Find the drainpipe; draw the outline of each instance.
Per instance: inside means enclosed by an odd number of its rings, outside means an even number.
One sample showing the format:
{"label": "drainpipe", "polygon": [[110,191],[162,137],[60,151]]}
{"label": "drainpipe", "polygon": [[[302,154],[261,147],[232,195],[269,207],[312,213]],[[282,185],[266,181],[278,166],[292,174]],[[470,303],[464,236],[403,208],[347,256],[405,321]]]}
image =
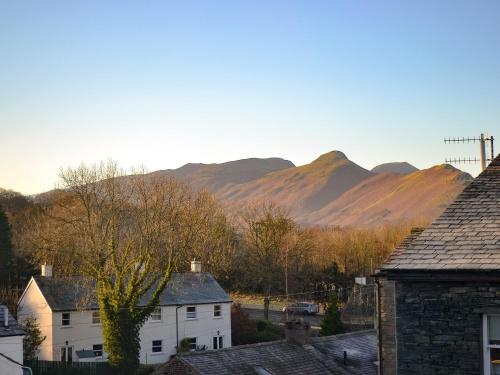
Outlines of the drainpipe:
{"label": "drainpipe", "polygon": [[375,282],[377,286],[376,290],[377,298],[377,322],[378,344],[379,369],[378,373],[379,375],[383,375],[383,368],[382,345],[381,322],[382,321],[381,316],[381,301],[380,292],[381,286],[380,281],[376,277]]}
{"label": "drainpipe", "polygon": [[178,310],[183,306],[181,305],[177,305],[176,308],[176,352],[178,355],[179,351],[179,339],[178,322]]}

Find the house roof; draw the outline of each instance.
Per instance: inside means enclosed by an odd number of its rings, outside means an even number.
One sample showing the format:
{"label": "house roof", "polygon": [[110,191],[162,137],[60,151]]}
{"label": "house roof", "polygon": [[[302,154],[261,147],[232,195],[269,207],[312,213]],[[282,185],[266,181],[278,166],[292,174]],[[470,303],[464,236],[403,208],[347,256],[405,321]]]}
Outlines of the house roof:
{"label": "house roof", "polygon": [[422,231],[415,231],[398,247],[381,268],[381,271],[434,270],[469,270],[473,271],[490,270],[500,270],[500,154],[484,171],[465,188],[462,192],[429,227]]}
{"label": "house roof", "polygon": [[[311,339],[309,343],[303,346],[285,341],[276,341],[257,344],[237,346],[220,350],[212,350],[200,352],[184,353],[177,356],[171,361],[180,361],[194,373],[202,375],[214,374],[227,375],[231,374],[252,375],[267,374],[271,375],[298,374],[314,375],[318,374],[350,374],[377,375],[377,369],[377,339],[375,330],[371,330],[347,334]],[[172,370],[176,366],[170,366],[170,362],[156,370],[154,374],[158,375],[179,373]],[[344,351],[348,352],[346,365],[344,365]]]}
{"label": "house roof", "polygon": [[[230,298],[210,273],[190,273],[174,273],[171,278],[160,298],[159,306],[175,305],[198,304],[222,302],[231,302]],[[86,309],[97,309],[98,306],[95,294],[95,282],[87,278],[78,276],[57,278],[53,277],[34,276],[34,279],[50,307],[54,311]],[[145,305],[150,298],[153,291],[151,288],[140,301],[139,306]]]}
{"label": "house roof", "polygon": [[17,322],[15,318],[8,312],[8,324],[7,328],[4,324],[4,309],[8,308],[4,305],[0,305],[0,337],[17,336],[21,336],[25,335],[25,331],[22,328]]}
{"label": "house roof", "polygon": [[[321,353],[325,364],[335,373],[336,370],[341,370],[349,374],[378,375],[378,367],[376,363],[378,359],[378,342],[375,330],[368,330],[332,336],[313,338],[311,340],[311,345],[317,351]],[[344,351],[346,356],[344,361]]]}

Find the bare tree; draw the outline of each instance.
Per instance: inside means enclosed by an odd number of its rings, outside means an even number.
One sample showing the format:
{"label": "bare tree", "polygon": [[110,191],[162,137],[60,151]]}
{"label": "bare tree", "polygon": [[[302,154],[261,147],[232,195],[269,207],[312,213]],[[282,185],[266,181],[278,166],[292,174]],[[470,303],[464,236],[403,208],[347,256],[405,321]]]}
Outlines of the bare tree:
{"label": "bare tree", "polygon": [[[169,280],[177,260],[200,252],[208,242],[215,247],[227,237],[224,215],[206,193],[195,193],[187,185],[146,173],[143,169],[135,171],[133,175],[125,177],[125,173],[114,161],[90,166],[83,164],[76,168],[63,169],[60,173],[60,189],[45,208],[44,220],[35,225],[33,242],[39,245],[40,252],[46,260],[59,260],[62,272],[66,274],[80,273],[89,277],[95,285],[96,297],[102,321],[104,344],[111,365],[121,374],[133,374],[138,367],[140,346],[139,333],[140,329],[159,302],[160,297]],[[223,226],[219,233],[212,227]]]}
{"label": "bare tree", "polygon": [[242,228],[243,236],[243,240],[249,252],[252,268],[255,272],[255,277],[261,280],[265,289],[265,293],[270,296],[273,285],[273,280],[276,276],[277,272],[281,273],[282,268],[280,262],[285,258],[284,255],[290,243],[290,233],[295,229],[295,223],[284,209],[271,203],[264,203],[264,204],[249,206],[243,215],[243,223]]}

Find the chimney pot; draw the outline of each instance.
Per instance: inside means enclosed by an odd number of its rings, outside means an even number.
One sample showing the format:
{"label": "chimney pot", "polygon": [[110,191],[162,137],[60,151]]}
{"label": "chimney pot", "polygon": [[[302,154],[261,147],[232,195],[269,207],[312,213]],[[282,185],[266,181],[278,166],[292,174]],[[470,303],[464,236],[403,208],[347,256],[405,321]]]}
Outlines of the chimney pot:
{"label": "chimney pot", "polygon": [[52,277],[52,265],[42,264],[41,269],[41,276],[48,277]]}
{"label": "chimney pot", "polygon": [[196,273],[201,273],[201,262],[194,259],[191,262],[191,272]]}

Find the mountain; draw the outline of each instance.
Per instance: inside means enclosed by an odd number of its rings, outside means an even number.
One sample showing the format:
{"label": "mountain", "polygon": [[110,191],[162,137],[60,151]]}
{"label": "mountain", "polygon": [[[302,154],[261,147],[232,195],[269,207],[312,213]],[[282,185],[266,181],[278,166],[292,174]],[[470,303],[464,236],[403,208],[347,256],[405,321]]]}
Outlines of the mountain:
{"label": "mountain", "polygon": [[348,191],[339,198],[321,209],[306,216],[303,221],[311,224],[330,225],[341,225],[372,226],[380,224],[408,220],[431,221],[443,211],[472,179],[471,176],[449,165],[444,164],[421,170],[406,175],[398,174],[378,174],[364,181]]}
{"label": "mountain", "polygon": [[[289,210],[291,216],[301,223],[308,225],[375,226],[382,224],[400,222],[406,220],[424,222],[432,221],[462,190],[472,180],[471,176],[449,165],[439,165],[427,169],[419,170],[407,163],[388,163],[375,167],[371,172],[348,159],[346,155],[339,151],[333,151],[322,155],[311,163],[296,167],[291,161],[279,158],[252,158],[216,164],[189,163],[177,169],[159,170],[151,174],[156,176],[173,177],[188,182],[196,189],[207,188],[226,206],[229,212],[237,212],[247,204],[254,202],[273,202]],[[39,197],[49,197],[51,192],[39,194]]]}
{"label": "mountain", "polygon": [[412,165],[406,162],[392,162],[390,163],[386,163],[378,165],[370,170],[375,173],[388,173],[405,174],[409,174],[418,171],[418,169]]}
{"label": "mountain", "polygon": [[243,202],[260,201],[273,201],[280,205],[290,208],[294,215],[302,215],[322,208],[365,179],[371,177],[373,173],[352,162],[341,151],[333,151],[321,156],[309,164],[270,173],[258,179],[242,184],[231,184],[215,192],[220,199],[230,206],[241,206]]}
{"label": "mountain", "polygon": [[256,158],[250,158],[217,164],[218,163],[208,164],[197,164],[189,163],[177,169],[163,170],[153,172],[154,175],[160,175],[168,177],[173,177],[190,182],[196,188],[207,188],[215,192],[220,188],[229,184],[240,184],[254,180],[273,172],[295,167],[291,161],[278,158],[266,158],[262,159]]}

